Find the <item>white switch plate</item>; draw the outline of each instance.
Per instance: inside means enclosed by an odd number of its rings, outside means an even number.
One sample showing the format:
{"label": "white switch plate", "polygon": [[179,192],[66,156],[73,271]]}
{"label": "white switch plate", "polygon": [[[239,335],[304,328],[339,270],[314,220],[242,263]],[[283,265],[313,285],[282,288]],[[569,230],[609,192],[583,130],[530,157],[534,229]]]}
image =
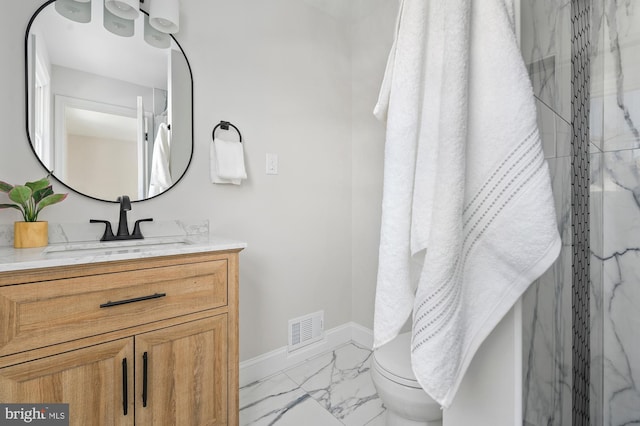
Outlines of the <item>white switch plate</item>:
{"label": "white switch plate", "polygon": [[266,156],[266,174],[271,175],[277,175],[278,173],[278,156],[277,154],[267,153]]}

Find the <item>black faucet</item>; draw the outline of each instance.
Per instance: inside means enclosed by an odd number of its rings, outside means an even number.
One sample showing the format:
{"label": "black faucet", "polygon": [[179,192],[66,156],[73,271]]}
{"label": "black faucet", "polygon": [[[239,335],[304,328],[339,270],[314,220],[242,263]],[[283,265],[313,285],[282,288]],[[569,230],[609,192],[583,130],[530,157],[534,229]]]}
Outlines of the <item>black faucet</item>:
{"label": "black faucet", "polygon": [[130,235],[129,232],[127,220],[127,211],[131,211],[131,205],[130,198],[126,195],[117,198],[117,200],[120,204],[119,223],[118,228],[117,237],[126,237]]}
{"label": "black faucet", "polygon": [[117,235],[114,236],[110,222],[105,220],[90,219],[90,223],[105,223],[105,231],[100,241],[128,240],[133,239],[142,239],[144,238],[139,227],[141,222],[150,222],[154,220],[151,218],[136,220],[133,233],[129,233],[127,217],[127,211],[131,210],[131,204],[129,196],[124,195],[116,199],[120,204],[120,209],[118,229]]}

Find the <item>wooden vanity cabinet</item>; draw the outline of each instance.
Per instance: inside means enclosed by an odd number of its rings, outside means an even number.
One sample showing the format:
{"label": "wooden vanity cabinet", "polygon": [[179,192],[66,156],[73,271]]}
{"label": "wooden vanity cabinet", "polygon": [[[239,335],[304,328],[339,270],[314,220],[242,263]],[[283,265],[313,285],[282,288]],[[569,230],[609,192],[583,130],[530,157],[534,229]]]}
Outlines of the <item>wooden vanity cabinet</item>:
{"label": "wooden vanity cabinet", "polygon": [[215,252],[17,272],[0,273],[0,401],[7,403],[69,403],[70,425],[191,425],[234,426],[238,424],[238,250],[225,252]]}
{"label": "wooden vanity cabinet", "polygon": [[226,348],[227,334],[227,315],[217,316],[146,333],[135,337],[136,359],[136,383],[141,383],[143,387],[138,389],[136,401],[136,424],[153,426],[161,424],[180,425],[226,425],[228,405],[224,393],[218,390],[228,388],[227,378],[228,360]]}
{"label": "wooden vanity cabinet", "polygon": [[[123,415],[123,385],[127,385],[127,394],[133,396],[133,383],[130,379],[123,381],[123,360],[128,360],[128,369],[132,368],[134,342],[132,337],[87,347],[56,355],[6,367],[0,369],[0,400],[4,403],[68,403],[70,412],[70,425],[115,425],[119,426],[134,425],[133,400],[127,402],[128,415]],[[127,378],[131,375],[130,371],[126,371]]]}

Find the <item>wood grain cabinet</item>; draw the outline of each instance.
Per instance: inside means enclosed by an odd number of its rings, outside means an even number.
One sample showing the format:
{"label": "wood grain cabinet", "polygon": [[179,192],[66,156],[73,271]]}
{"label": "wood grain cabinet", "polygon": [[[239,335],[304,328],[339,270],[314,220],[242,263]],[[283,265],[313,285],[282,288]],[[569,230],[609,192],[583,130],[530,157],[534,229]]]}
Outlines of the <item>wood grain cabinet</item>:
{"label": "wood grain cabinet", "polygon": [[147,259],[0,273],[0,401],[22,403],[69,403],[70,425],[189,425],[234,426],[238,424],[238,250]]}

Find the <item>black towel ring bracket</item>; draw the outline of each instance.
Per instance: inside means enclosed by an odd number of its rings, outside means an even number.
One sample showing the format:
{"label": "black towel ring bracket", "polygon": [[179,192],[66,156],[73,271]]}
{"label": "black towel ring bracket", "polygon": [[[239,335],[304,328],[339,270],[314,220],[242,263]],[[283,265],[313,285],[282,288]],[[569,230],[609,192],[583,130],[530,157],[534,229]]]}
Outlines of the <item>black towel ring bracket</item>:
{"label": "black towel ring bracket", "polygon": [[231,123],[227,121],[220,121],[220,123],[215,126],[212,132],[212,139],[215,139],[215,133],[218,128],[220,128],[223,130],[229,130],[229,126],[230,126],[234,129],[235,129],[239,136],[239,141],[242,142],[242,137],[241,133],[237,127]]}

